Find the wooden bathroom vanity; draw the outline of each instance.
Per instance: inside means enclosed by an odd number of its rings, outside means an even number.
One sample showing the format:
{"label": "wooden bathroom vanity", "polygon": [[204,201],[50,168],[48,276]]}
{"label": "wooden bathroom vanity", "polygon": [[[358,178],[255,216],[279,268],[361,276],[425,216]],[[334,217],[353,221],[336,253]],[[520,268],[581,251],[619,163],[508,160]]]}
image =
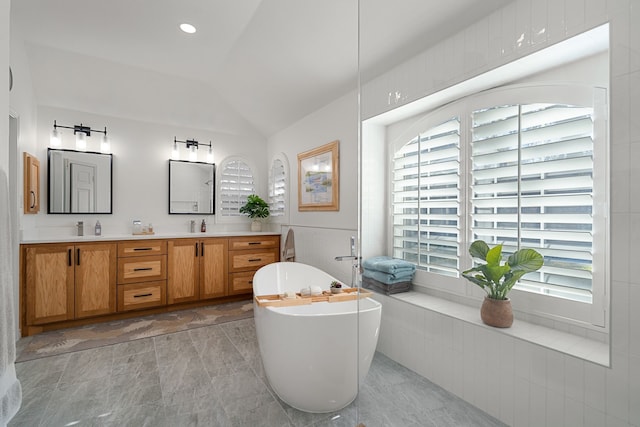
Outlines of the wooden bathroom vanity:
{"label": "wooden bathroom vanity", "polygon": [[247,299],[251,298],[253,274],[263,266],[280,260],[280,234],[261,234],[167,238],[111,239],[105,237],[67,242],[27,243],[20,245],[20,319],[22,335],[27,336],[45,331],[117,319]]}

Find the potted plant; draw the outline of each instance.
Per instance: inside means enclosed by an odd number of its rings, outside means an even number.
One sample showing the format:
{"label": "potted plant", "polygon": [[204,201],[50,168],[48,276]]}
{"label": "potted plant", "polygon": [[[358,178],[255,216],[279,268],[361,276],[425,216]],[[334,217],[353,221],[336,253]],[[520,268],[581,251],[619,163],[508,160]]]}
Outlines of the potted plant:
{"label": "potted plant", "polygon": [[463,272],[463,277],[482,288],[487,294],[483,302],[481,310],[481,317],[484,323],[491,326],[507,328],[513,324],[513,314],[510,301],[507,294],[524,274],[535,271],[541,268],[544,262],[543,256],[533,249],[521,249],[510,255],[505,263],[501,265],[502,255],[502,243],[490,249],[483,240],[476,240],[469,246],[469,254],[474,257],[486,262]]}
{"label": "potted plant", "polygon": [[330,289],[332,294],[342,293],[343,292],[342,285],[340,282],[336,281],[332,281],[330,284]]}
{"label": "potted plant", "polygon": [[262,198],[255,194],[248,195],[246,204],[239,209],[239,212],[247,215],[253,220],[251,224],[251,231],[261,231],[262,227],[262,224],[260,220],[269,217],[270,213],[269,206]]}

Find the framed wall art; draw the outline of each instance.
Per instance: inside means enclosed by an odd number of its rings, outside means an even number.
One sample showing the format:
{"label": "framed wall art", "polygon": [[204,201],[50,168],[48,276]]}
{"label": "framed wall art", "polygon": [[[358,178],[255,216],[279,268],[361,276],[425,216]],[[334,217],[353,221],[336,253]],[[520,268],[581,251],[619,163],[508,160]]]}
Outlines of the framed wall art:
{"label": "framed wall art", "polygon": [[337,140],[320,147],[298,154],[298,211],[339,211],[339,141]]}

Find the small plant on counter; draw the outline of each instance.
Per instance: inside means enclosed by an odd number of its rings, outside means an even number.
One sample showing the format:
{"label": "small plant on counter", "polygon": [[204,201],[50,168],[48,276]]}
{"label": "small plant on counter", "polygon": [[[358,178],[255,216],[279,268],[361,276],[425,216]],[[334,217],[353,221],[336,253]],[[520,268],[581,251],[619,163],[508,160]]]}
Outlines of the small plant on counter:
{"label": "small plant on counter", "polygon": [[338,289],[342,288],[342,284],[337,281],[332,281],[330,285],[331,288],[334,289]]}

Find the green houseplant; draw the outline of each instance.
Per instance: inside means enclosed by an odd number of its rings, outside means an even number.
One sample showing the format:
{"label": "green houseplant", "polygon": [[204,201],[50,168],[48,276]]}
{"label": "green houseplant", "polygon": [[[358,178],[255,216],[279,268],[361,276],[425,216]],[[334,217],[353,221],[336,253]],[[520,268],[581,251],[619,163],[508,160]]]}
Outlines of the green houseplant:
{"label": "green houseplant", "polygon": [[513,321],[513,315],[508,294],[515,284],[524,274],[535,271],[541,268],[544,262],[543,256],[533,249],[521,249],[510,255],[505,263],[501,265],[502,257],[502,243],[490,249],[483,240],[476,240],[470,245],[469,250],[470,256],[486,262],[461,273],[463,277],[480,287],[487,293],[481,309],[481,315],[483,322],[492,326],[503,327],[510,327]]}
{"label": "green houseplant", "polygon": [[269,206],[261,197],[255,194],[252,194],[247,197],[247,202],[239,210],[240,213],[248,215],[252,219],[251,230],[254,231],[261,231],[262,224],[259,220],[269,217],[270,213]]}

